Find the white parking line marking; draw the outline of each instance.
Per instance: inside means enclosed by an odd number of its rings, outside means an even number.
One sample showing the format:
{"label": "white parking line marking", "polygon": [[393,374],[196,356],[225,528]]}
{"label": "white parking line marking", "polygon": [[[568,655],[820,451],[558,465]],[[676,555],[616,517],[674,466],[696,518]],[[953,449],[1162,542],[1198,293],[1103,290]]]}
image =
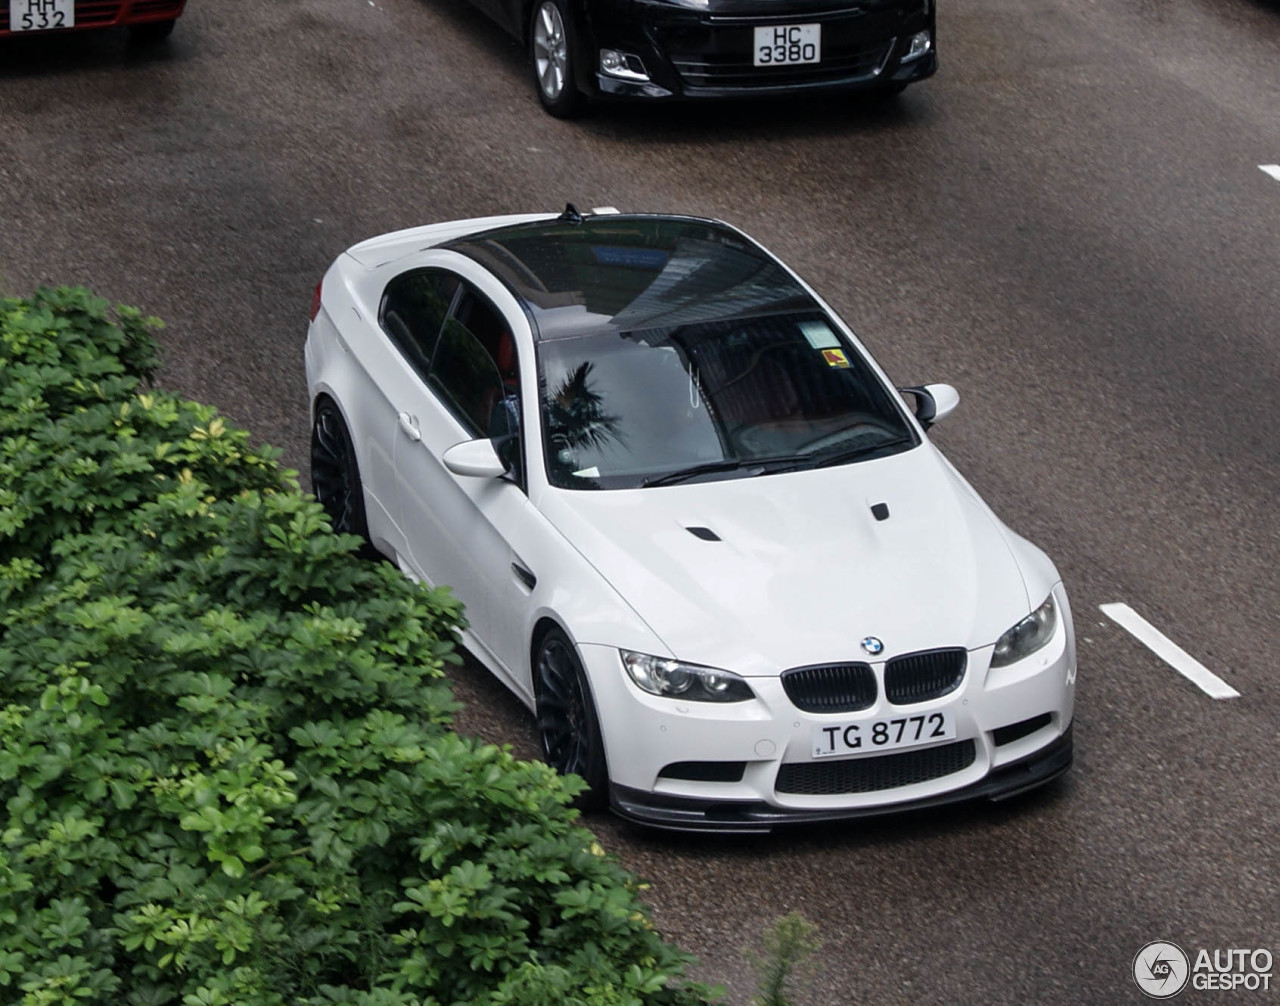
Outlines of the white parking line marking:
{"label": "white parking line marking", "polygon": [[1280,180],[1280,164],[1272,164],[1268,165],[1259,165],[1260,169],[1277,180]]}
{"label": "white parking line marking", "polygon": [[1210,671],[1161,633],[1128,605],[1122,603],[1100,604],[1100,610],[1120,626],[1129,632],[1177,671],[1214,699],[1226,699],[1238,697],[1240,693]]}

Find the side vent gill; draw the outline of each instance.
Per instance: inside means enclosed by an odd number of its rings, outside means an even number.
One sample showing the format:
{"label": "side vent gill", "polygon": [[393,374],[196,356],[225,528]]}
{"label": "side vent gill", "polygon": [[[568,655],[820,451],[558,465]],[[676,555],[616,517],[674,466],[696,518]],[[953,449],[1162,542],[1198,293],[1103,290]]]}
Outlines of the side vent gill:
{"label": "side vent gill", "polygon": [[696,537],[706,541],[720,541],[722,540],[714,531],[709,528],[701,526],[690,526],[685,529]]}

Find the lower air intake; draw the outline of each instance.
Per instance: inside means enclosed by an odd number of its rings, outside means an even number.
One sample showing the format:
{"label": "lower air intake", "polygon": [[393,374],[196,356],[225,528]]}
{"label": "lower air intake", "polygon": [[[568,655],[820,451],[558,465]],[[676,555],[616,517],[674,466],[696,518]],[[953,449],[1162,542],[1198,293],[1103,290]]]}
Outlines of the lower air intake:
{"label": "lower air intake", "polygon": [[933,780],[964,770],[975,761],[977,747],[972,739],[945,745],[887,755],[826,762],[811,762],[784,764],[780,769],[775,786],[776,792],[797,795],[844,795],[889,790]]}

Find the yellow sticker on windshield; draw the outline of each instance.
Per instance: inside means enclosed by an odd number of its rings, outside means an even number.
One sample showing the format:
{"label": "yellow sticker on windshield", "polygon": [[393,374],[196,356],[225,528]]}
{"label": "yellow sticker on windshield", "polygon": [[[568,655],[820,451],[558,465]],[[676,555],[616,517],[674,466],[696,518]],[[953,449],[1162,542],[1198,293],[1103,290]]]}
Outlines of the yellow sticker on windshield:
{"label": "yellow sticker on windshield", "polygon": [[830,367],[839,368],[848,368],[850,363],[842,349],[823,349],[822,355]]}

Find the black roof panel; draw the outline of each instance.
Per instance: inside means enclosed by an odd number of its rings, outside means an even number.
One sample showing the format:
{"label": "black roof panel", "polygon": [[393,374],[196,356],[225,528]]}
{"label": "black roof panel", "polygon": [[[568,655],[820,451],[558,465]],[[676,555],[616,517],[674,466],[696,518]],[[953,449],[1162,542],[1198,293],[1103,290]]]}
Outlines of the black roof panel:
{"label": "black roof panel", "polygon": [[716,221],[681,216],[612,214],[534,222],[482,232],[446,243],[445,247],[472,258],[495,274],[527,305],[537,338],[548,339],[604,330],[635,331],[814,306],[811,296],[770,255],[739,232]]}

